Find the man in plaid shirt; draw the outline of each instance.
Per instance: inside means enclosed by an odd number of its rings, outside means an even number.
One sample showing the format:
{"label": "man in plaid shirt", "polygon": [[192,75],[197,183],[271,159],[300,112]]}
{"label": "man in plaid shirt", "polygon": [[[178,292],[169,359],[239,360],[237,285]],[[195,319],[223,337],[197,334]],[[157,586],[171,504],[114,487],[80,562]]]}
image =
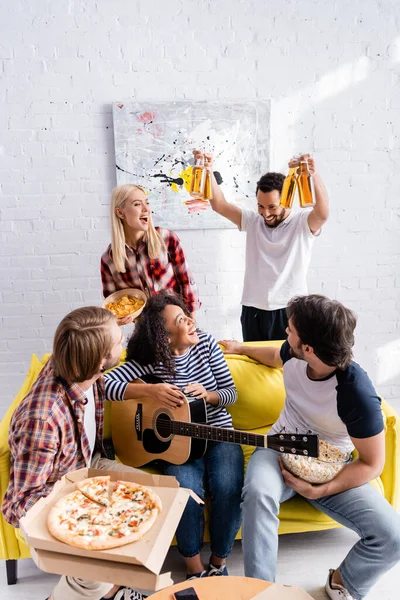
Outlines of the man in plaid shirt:
{"label": "man in plaid shirt", "polygon": [[[88,466],[101,469],[135,471],[134,469],[103,457],[103,411],[105,395],[102,372],[118,364],[122,349],[123,335],[113,314],[106,310],[96,307],[85,307],[72,312],[62,320],[55,334],[53,354],[29,392],[16,409],[11,420],[9,435],[11,458],[10,480],[2,505],[3,516],[13,527],[18,527],[20,518],[41,498],[48,495],[57,481],[68,472]],[[113,598],[117,600],[140,600],[143,596],[132,589],[69,577],[62,577],[49,598],[53,600],[99,600],[103,598]]]}

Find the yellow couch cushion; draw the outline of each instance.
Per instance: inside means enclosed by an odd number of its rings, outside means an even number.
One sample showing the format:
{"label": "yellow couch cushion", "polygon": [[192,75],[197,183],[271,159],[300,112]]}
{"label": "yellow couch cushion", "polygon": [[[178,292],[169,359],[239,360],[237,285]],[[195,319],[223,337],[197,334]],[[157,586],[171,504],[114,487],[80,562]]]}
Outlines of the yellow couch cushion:
{"label": "yellow couch cushion", "polygon": [[28,372],[22,385],[8,409],[0,424],[0,456],[9,450],[8,439],[8,432],[11,418],[16,408],[22,400],[28,393],[43,367],[43,364],[34,353],[33,354]]}
{"label": "yellow couch cushion", "polygon": [[[8,485],[10,466],[10,456],[8,440],[8,431],[12,415],[19,404],[27,394],[43,367],[43,362],[34,354],[31,359],[31,363],[24,381],[7,411],[0,424],[0,504],[1,504]],[[15,535],[14,528],[0,517],[0,558],[9,559],[25,558],[30,556],[29,550],[24,541],[18,539]]]}
{"label": "yellow couch cushion", "polygon": [[278,418],[284,404],[285,392],[283,384],[283,375],[282,370],[264,366],[245,356],[233,355],[227,355],[227,362],[241,401],[227,408],[232,416],[234,429],[251,430],[274,423]]}

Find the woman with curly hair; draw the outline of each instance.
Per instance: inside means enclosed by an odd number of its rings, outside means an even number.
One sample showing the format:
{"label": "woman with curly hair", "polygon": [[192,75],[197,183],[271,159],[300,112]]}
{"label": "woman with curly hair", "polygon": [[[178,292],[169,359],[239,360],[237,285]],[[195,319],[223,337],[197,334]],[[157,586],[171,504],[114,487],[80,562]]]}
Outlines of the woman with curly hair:
{"label": "woman with curly hair", "polygon": [[[149,297],[164,289],[169,289],[182,296],[191,315],[200,308],[197,288],[186,260],[180,240],[174,232],[153,225],[148,198],[143,188],[133,184],[116,186],[112,193],[110,210],[111,228],[111,243],[101,258],[101,274],[104,299],[117,290],[129,288],[142,289]],[[118,325],[124,325],[132,321],[132,316],[127,316],[118,320]]]}
{"label": "woman with curly hair", "polygon": [[[117,400],[150,397],[167,407],[172,409],[182,403],[185,394],[189,396],[188,400],[203,398],[206,404],[208,425],[232,429],[232,419],[225,407],[236,402],[237,392],[223,354],[213,337],[209,334],[196,330],[195,324],[182,300],[167,292],[161,292],[149,300],[137,323],[135,331],[128,344],[126,363],[106,375],[106,394],[109,399]],[[203,499],[207,490],[210,496],[210,521],[211,555],[208,568],[204,567],[200,553],[202,547],[204,527],[204,508],[190,498],[176,532],[179,550],[185,559],[188,578],[218,575],[227,575],[226,560],[231,551],[241,520],[240,504],[243,481],[243,454],[240,446],[226,443],[208,442],[206,454],[201,458],[181,465],[174,465],[160,460],[159,467],[164,474],[175,476],[182,487],[189,488]],[[147,384],[130,382],[147,374],[153,374],[166,383]]]}

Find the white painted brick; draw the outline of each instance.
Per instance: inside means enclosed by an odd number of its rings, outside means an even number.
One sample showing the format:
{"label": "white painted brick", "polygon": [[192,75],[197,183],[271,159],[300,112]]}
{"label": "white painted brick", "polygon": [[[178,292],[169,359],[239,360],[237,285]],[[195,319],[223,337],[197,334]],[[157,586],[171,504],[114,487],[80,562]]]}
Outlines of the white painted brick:
{"label": "white painted brick", "polygon": [[[362,314],[357,331],[357,358],[367,366],[373,381],[376,373],[375,349],[399,338],[400,252],[398,242],[399,188],[399,82],[396,59],[400,6],[391,3],[391,20],[375,0],[354,1],[338,12],[329,0],[313,4],[312,16],[305,12],[305,2],[244,2],[237,0],[206,3],[195,9],[180,0],[118,1],[118,11],[108,0],[76,3],[71,15],[68,3],[49,2],[46,14],[38,14],[33,4],[17,1],[2,11],[3,26],[0,50],[0,71],[6,84],[1,92],[0,157],[4,157],[0,191],[2,268],[10,271],[1,288],[1,303],[9,306],[12,294],[16,305],[44,311],[40,323],[13,323],[0,337],[0,363],[20,374],[28,367],[31,352],[23,350],[25,341],[34,344],[38,353],[51,348],[51,338],[64,312],[79,304],[100,302],[99,258],[110,239],[108,213],[110,192],[115,183],[111,102],[116,100],[251,99],[273,97],[274,110],[271,169],[284,170],[289,154],[302,148],[313,149],[331,197],[331,218],[320,239],[316,241],[309,273],[309,288],[338,298]],[[243,280],[245,236],[234,230],[179,232],[204,303],[199,315],[200,325],[217,336],[241,337],[239,302]],[[20,384],[11,377],[1,381],[0,413]],[[400,383],[395,373],[391,382],[380,382],[388,398],[400,397]],[[15,342],[15,350],[4,350],[5,340]],[[69,289],[53,288],[71,278]],[[366,75],[357,82],[357,68]]]}

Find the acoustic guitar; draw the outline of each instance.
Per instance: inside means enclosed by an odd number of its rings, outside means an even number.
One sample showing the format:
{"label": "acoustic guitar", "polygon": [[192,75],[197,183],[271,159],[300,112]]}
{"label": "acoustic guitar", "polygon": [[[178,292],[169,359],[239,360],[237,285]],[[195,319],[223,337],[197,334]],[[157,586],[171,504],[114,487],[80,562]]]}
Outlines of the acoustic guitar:
{"label": "acoustic guitar", "polygon": [[[203,399],[184,400],[183,404],[174,409],[165,408],[151,398],[111,402],[112,428],[112,436],[115,452],[122,463],[135,467],[139,467],[158,459],[177,465],[200,458],[205,454],[208,441],[239,444],[265,448],[271,448],[279,452],[314,457],[318,457],[318,434],[281,433],[274,435],[267,435],[207,425],[206,405]],[[161,382],[159,378],[145,376],[141,381],[146,378],[148,383]]]}

